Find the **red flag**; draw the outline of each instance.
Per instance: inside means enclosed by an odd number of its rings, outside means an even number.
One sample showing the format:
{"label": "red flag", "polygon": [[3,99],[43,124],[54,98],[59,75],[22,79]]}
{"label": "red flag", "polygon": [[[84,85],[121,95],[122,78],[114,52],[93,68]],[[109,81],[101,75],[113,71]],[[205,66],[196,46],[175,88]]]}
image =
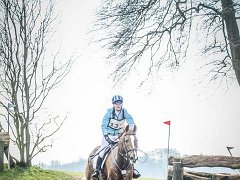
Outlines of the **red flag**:
{"label": "red flag", "polygon": [[164,121],[166,122],[162,122],[168,125],[172,124],[171,123],[171,121]]}
{"label": "red flag", "polygon": [[231,147],[227,146],[227,149],[230,150],[234,148],[235,147]]}

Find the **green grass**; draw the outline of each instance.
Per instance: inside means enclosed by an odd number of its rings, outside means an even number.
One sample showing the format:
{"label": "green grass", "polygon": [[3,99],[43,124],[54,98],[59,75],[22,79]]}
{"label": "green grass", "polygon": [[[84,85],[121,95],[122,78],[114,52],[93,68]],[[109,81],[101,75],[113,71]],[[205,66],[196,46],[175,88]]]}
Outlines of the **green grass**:
{"label": "green grass", "polygon": [[[72,176],[71,176],[84,177],[84,173],[83,172],[61,171],[60,172],[63,172]],[[59,171],[58,171],[59,172]]]}
{"label": "green grass", "polygon": [[[18,167],[10,169],[11,170],[7,169],[7,165],[6,167],[5,165],[4,172],[0,172],[0,180],[73,180],[73,177],[84,177],[84,173],[82,172],[73,172],[63,171],[45,170],[38,167],[34,166],[30,168],[22,168]],[[148,178],[140,178],[137,180],[158,180],[160,179]]]}
{"label": "green grass", "polygon": [[44,170],[38,167],[34,167],[36,166],[29,168],[21,168],[19,167],[13,168],[9,170],[6,168],[5,167],[4,172],[1,172],[0,175],[0,180],[69,180],[73,179],[73,177],[74,175],[69,173],[58,171],[48,170]]}
{"label": "green grass", "polygon": [[[84,173],[82,172],[64,172],[66,173],[72,175],[70,176],[84,177]],[[151,178],[143,178],[141,177],[137,180],[159,180],[161,179]]]}
{"label": "green grass", "polygon": [[[70,176],[84,177],[84,173],[82,172],[64,172],[66,173],[72,175]],[[147,178],[141,177],[137,179],[140,180],[160,180],[162,179],[151,178]]]}

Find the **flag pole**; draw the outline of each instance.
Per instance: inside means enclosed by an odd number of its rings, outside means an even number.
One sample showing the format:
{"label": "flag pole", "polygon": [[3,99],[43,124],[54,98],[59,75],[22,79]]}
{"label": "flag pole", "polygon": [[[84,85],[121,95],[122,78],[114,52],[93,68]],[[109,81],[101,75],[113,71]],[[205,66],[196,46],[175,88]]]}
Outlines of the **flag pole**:
{"label": "flag pole", "polygon": [[168,139],[168,143],[167,156],[167,160],[169,157],[169,151],[170,137],[170,125],[169,123],[169,128]]}
{"label": "flag pole", "polygon": [[167,121],[163,122],[163,123],[169,126],[168,139],[168,143],[167,154],[167,158],[169,158],[169,151],[170,137],[170,129],[171,121]]}
{"label": "flag pole", "polygon": [[163,123],[169,126],[168,138],[168,142],[167,155],[167,175],[166,179],[168,179],[168,164],[169,152],[170,148],[169,150],[170,138],[170,127],[171,121],[167,121],[163,122]]}

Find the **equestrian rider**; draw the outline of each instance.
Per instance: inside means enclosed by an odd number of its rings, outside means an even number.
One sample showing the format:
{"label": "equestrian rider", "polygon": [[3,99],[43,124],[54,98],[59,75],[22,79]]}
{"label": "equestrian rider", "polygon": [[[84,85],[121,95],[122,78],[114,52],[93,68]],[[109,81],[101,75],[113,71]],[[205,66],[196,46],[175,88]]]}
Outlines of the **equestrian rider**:
{"label": "equestrian rider", "polygon": [[[113,145],[118,142],[116,142],[119,134],[122,133],[125,121],[126,121],[130,128],[133,128],[135,123],[132,117],[127,111],[126,109],[122,108],[123,98],[119,95],[115,95],[112,97],[112,101],[113,107],[108,109],[102,121],[102,127],[101,125],[103,135],[102,140],[101,146],[96,165],[96,167],[92,175],[93,178],[98,178],[99,172],[101,168],[103,157],[108,148],[105,147],[109,145],[109,144]],[[133,178],[137,178],[141,176],[139,172],[135,169],[134,168]]]}

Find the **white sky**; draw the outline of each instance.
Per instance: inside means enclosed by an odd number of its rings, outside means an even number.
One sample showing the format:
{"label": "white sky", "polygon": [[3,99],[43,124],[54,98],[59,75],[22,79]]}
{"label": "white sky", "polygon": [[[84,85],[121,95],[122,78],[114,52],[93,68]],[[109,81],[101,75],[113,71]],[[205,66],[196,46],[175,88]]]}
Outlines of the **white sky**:
{"label": "white sky", "polygon": [[157,82],[151,89],[147,88],[137,89],[136,79],[134,79],[134,75],[122,88],[116,89],[112,88],[111,80],[107,78],[109,72],[104,59],[105,52],[96,47],[88,45],[88,39],[86,33],[89,28],[88,23],[93,17],[94,9],[98,2],[97,0],[86,1],[72,0],[61,0],[57,7],[61,10],[62,19],[60,27],[58,31],[62,44],[61,48],[64,54],[62,58],[70,56],[73,51],[77,48],[77,52],[80,56],[74,66],[71,72],[58,89],[54,90],[48,100],[47,106],[49,110],[57,114],[59,113],[63,115],[68,112],[68,118],[64,126],[57,135],[52,148],[35,159],[35,163],[42,162],[48,163],[52,160],[58,160],[63,163],[76,161],[81,157],[86,158],[92,149],[100,143],[101,135],[101,122],[107,108],[111,107],[111,97],[115,94],[121,94],[124,99],[124,106],[132,115],[138,127],[138,135],[140,148],[145,151],[167,147],[168,126],[162,123],[168,120],[172,120],[170,148],[175,148],[183,154],[203,154],[210,155],[212,154],[229,155],[225,146],[235,146],[231,153],[235,156],[240,156],[240,135],[239,131],[240,125],[240,87],[236,84],[229,85],[229,89],[224,87],[217,90],[198,85],[195,79],[198,75],[195,70],[189,70],[192,65],[191,63],[185,64],[184,68],[173,75],[170,74]]}

